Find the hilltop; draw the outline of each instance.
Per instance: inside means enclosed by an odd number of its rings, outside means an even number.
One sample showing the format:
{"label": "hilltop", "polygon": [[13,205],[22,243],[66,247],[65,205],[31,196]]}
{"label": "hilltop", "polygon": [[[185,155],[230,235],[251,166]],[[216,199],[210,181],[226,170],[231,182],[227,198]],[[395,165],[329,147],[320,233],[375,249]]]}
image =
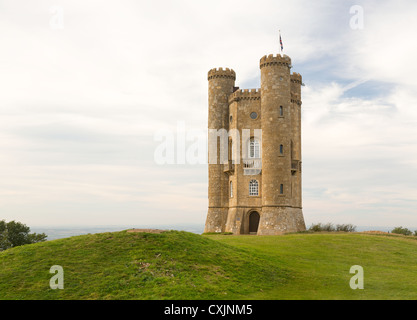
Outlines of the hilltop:
{"label": "hilltop", "polygon": [[[174,231],[158,233],[140,233],[124,231],[77,236],[13,248],[0,253],[0,299],[207,299],[220,299],[243,296],[248,293],[267,287],[271,287],[270,283],[282,281],[286,276],[272,264],[250,254],[245,251],[193,233]],[[64,290],[52,290],[49,286],[49,280],[53,275],[48,272],[52,265],[61,265],[64,271]]]}
{"label": "hilltop", "polygon": [[[337,233],[293,234],[281,236],[252,236],[200,235],[186,232],[174,231],[151,233],[120,231],[78,236],[17,247],[0,252],[0,299],[7,299],[413,299],[417,298],[417,264],[417,242],[415,237],[395,237],[386,235]],[[352,265],[360,265],[364,268],[365,290],[352,290],[349,286],[349,280],[353,275],[348,272]],[[49,270],[52,265],[61,265],[64,271],[64,290],[52,290],[49,286],[50,275]]]}

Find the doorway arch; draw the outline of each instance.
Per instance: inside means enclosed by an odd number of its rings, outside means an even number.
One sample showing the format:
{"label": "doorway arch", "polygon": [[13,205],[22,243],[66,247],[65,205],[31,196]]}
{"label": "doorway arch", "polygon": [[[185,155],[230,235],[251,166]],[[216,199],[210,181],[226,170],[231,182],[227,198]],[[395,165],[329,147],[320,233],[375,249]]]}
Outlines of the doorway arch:
{"label": "doorway arch", "polygon": [[256,211],[251,211],[249,215],[249,234],[257,234],[260,218],[260,216],[258,212]]}

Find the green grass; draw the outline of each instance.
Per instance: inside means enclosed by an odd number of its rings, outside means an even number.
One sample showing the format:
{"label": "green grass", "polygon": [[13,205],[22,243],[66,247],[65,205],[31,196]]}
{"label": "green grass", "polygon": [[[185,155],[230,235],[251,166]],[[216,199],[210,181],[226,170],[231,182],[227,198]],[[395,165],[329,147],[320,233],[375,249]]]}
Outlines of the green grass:
{"label": "green grass", "polygon": [[[274,286],[272,290],[255,292],[246,297],[250,299],[341,299],[345,300],[362,299],[417,299],[417,237],[402,237],[353,233],[317,233],[315,234],[291,234],[283,236],[264,236],[260,237],[248,236],[231,237],[217,236],[211,238],[228,245],[247,250],[253,254],[262,255],[264,259],[270,261],[278,268],[285,268],[290,276],[286,283]],[[352,276],[349,272],[352,265],[361,265],[364,270],[364,289],[351,290],[349,283]]]}
{"label": "green grass", "polygon": [[[239,249],[192,233],[172,231],[159,234],[147,233],[130,233],[120,232],[78,236],[13,248],[0,253],[0,299],[225,299],[241,297],[266,286],[272,288],[271,283],[281,283],[285,278],[285,272],[260,258],[252,256],[243,249]],[[49,272],[51,265],[61,265],[64,271],[64,290],[50,290],[49,281],[52,276]]]}
{"label": "green grass", "polygon": [[[22,246],[0,252],[0,299],[417,299],[417,241],[415,237],[389,236],[352,233],[335,233],[291,234],[283,236],[254,236],[200,235],[184,232],[172,231],[159,234],[145,233],[131,233],[121,232],[86,235]],[[49,286],[50,275],[49,270],[52,265],[61,265],[64,270],[64,290],[52,290]],[[352,290],[348,283],[352,276],[349,272],[351,265],[361,265],[364,269],[364,290]]]}

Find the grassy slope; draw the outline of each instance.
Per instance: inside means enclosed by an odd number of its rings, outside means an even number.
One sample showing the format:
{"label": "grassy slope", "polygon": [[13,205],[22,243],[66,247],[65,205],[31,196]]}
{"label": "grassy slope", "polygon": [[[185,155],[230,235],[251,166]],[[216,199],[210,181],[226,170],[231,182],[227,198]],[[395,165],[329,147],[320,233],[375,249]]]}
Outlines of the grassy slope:
{"label": "grassy slope", "polygon": [[[282,282],[286,276],[281,270],[277,270],[273,264],[252,256],[244,251],[192,233],[172,231],[160,234],[115,232],[80,236],[13,248],[0,253],[0,299],[216,299],[235,298],[266,287],[271,287],[271,283]],[[49,286],[49,280],[53,275],[48,272],[52,265],[61,265],[64,270],[64,290],[52,290]]]}
{"label": "grassy slope", "polygon": [[[189,233],[172,231],[160,234],[116,232],[73,237],[13,248],[0,253],[0,299],[417,299],[417,242],[415,238],[394,237],[358,234],[297,234],[271,237],[211,235],[202,236]],[[60,265],[64,268],[65,290],[51,290],[49,286],[49,268],[53,265]],[[349,288],[350,267],[357,264],[365,269],[365,290],[353,290]]]}
{"label": "grassy slope", "polygon": [[[290,275],[290,280],[284,284],[275,286],[272,290],[251,294],[246,298],[259,299],[417,299],[417,237],[400,237],[379,235],[335,233],[321,233],[319,234],[295,234],[278,237],[255,237],[251,236],[231,237],[219,236],[211,237],[223,243],[246,249],[255,254],[261,254],[278,268],[286,268]],[[364,269],[364,289],[352,290],[349,285],[350,278],[354,275],[348,272],[353,265],[361,265]]]}

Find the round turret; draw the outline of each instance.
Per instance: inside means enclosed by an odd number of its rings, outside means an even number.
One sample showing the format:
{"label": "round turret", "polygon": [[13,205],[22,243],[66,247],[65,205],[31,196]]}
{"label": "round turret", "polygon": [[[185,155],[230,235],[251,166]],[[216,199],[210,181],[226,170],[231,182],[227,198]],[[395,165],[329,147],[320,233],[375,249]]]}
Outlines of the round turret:
{"label": "round turret", "polygon": [[262,117],[261,121],[262,127],[262,170],[263,174],[262,187],[262,202],[264,206],[283,206],[287,205],[291,194],[290,184],[291,168],[290,148],[291,142],[290,132],[291,126],[291,112],[290,108],[291,100],[291,92],[290,71],[291,59],[285,55],[283,56],[279,55],[270,55],[262,57],[260,61],[261,75],[261,111]]}
{"label": "round turret", "polygon": [[261,69],[266,66],[285,66],[290,68],[291,66],[291,61],[290,56],[277,54],[278,55],[269,54],[271,55],[266,55],[261,58],[260,61],[260,67]]}
{"label": "round turret", "polygon": [[209,206],[205,229],[205,232],[224,232],[228,209],[229,199],[228,194],[228,177],[224,172],[224,160],[227,160],[227,146],[222,143],[213,132],[224,130],[229,131],[229,98],[233,91],[236,77],[235,72],[228,68],[217,68],[209,70],[208,75],[209,88],[208,97],[209,102],[208,123],[209,134],[208,139],[209,179],[208,193],[209,201]]}
{"label": "round turret", "polygon": [[[291,76],[291,92],[300,96],[301,96],[302,77],[299,73],[292,73]],[[299,100],[301,100],[300,98]]]}
{"label": "round turret", "polygon": [[234,80],[236,79],[236,75],[234,71],[234,70],[228,68],[222,69],[224,68],[213,68],[215,69],[211,69],[208,73],[208,80],[220,78],[230,79]]}

